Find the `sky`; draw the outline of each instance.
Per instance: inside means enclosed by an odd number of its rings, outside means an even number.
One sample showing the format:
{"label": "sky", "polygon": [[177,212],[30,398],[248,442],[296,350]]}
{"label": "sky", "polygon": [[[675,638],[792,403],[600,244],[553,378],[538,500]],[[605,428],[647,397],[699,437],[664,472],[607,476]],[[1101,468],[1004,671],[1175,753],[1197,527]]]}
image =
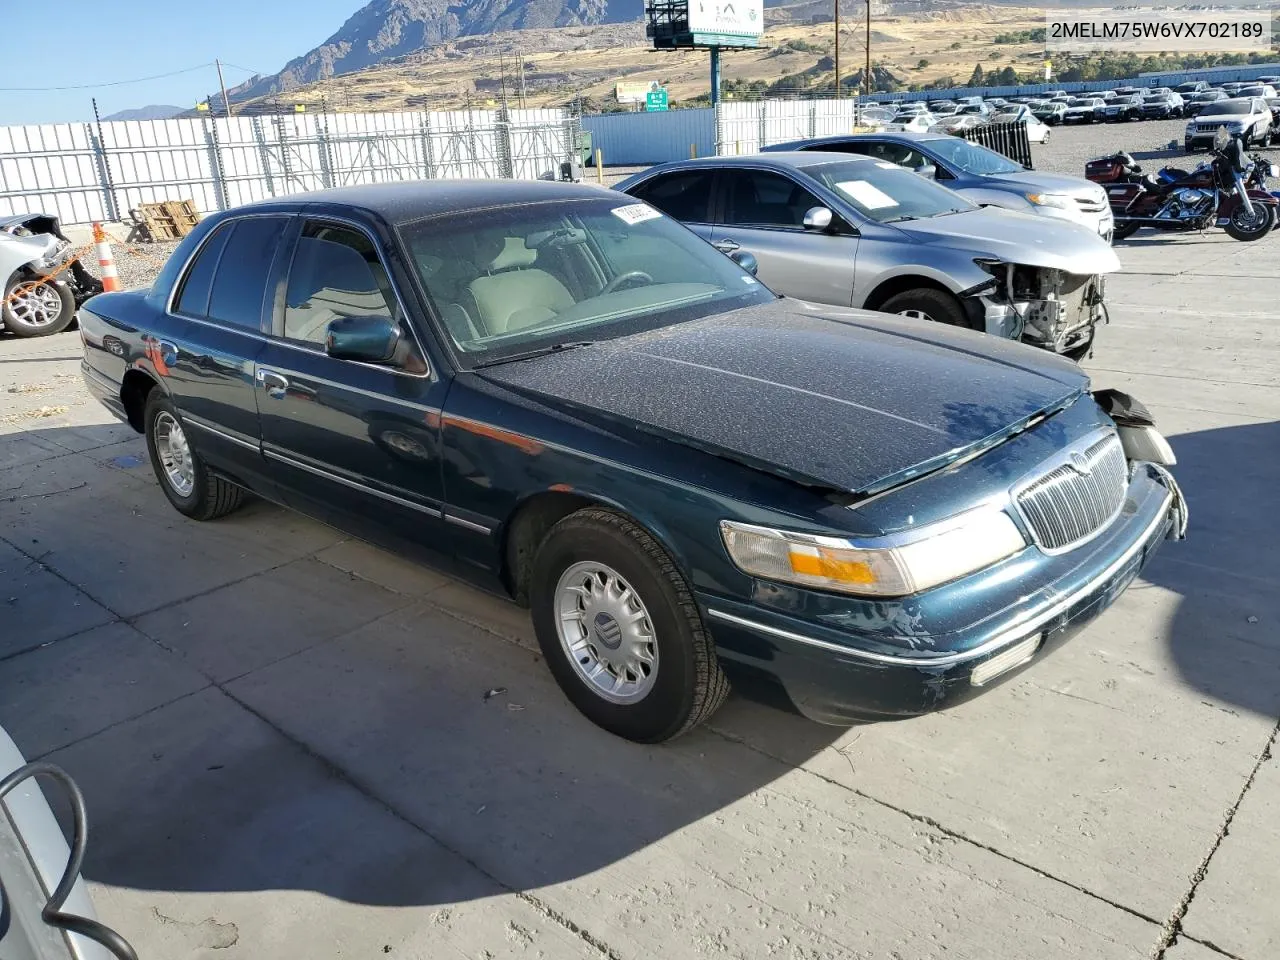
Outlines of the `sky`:
{"label": "sky", "polygon": [[[5,34],[10,37],[41,37],[46,57],[0,56],[0,125],[92,120],[92,98],[97,97],[101,114],[157,103],[189,107],[219,89],[213,60],[221,58],[228,88],[256,73],[275,73],[290,59],[305,53],[331,36],[367,0],[217,0],[213,3],[196,3],[191,0],[123,0],[109,4],[96,0],[56,0],[57,16],[50,20],[49,4],[7,0],[0,4],[4,9]],[[199,68],[160,79],[90,89],[23,91],[13,89],[114,83],[194,68]]]}

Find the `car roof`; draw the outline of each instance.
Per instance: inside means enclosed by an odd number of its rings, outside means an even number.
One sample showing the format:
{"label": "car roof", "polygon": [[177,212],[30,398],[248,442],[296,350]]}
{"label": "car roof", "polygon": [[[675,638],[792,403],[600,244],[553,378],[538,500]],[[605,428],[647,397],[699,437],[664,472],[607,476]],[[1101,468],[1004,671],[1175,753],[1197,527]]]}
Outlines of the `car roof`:
{"label": "car roof", "polygon": [[862,163],[870,164],[882,162],[870,157],[839,152],[784,150],[768,149],[767,152],[752,155],[711,157],[676,161],[652,168],[653,172],[681,169],[740,167],[773,167],[779,169],[799,169],[835,162]]}
{"label": "car roof", "polygon": [[450,212],[545,201],[599,198],[610,194],[603,187],[554,181],[507,179],[470,180],[464,179],[446,179],[373,184],[327,189],[262,200],[248,206],[270,206],[275,209],[299,209],[313,204],[341,209],[367,211],[390,223],[402,223]]}

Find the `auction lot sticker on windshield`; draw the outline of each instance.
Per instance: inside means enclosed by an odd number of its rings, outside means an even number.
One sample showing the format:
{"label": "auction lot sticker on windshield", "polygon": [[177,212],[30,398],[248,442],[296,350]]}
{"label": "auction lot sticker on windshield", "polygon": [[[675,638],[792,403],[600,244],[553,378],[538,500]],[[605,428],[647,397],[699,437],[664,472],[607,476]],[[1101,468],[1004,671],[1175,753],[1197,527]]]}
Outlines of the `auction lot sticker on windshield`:
{"label": "auction lot sticker on windshield", "polygon": [[899,206],[898,202],[869,182],[862,180],[849,180],[835,183],[836,188],[867,209],[884,209]]}
{"label": "auction lot sticker on windshield", "polygon": [[629,225],[634,225],[642,222],[661,217],[661,212],[645,204],[632,204],[612,209],[612,213]]}

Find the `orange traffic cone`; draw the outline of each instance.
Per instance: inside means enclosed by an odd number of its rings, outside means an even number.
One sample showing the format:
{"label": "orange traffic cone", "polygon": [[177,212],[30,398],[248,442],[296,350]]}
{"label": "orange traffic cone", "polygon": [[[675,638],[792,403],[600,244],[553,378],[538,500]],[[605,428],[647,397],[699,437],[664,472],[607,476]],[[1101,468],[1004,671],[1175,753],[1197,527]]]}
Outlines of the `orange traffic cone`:
{"label": "orange traffic cone", "polygon": [[115,264],[112,251],[107,235],[100,222],[94,222],[92,226],[94,244],[100,268],[104,292],[118,291],[122,289]]}

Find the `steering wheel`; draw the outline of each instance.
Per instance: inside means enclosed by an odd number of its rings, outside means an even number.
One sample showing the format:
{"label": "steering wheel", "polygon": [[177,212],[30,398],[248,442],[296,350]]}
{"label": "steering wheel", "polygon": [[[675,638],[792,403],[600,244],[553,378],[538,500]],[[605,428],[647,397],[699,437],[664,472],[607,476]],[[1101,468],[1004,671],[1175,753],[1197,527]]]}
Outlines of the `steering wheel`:
{"label": "steering wheel", "polygon": [[651,275],[639,270],[633,270],[618,275],[603,288],[600,295],[610,294],[624,287],[636,282],[640,282],[644,284],[652,284],[654,281]]}

